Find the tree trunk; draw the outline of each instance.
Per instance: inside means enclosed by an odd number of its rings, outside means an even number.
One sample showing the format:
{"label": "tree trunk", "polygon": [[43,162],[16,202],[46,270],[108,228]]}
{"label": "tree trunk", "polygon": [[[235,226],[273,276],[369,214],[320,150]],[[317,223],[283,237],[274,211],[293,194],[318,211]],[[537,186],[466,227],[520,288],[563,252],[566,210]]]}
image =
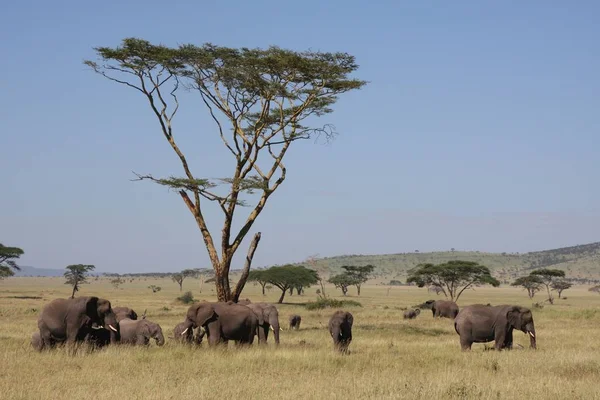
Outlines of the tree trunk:
{"label": "tree trunk", "polygon": [[226,302],[232,300],[231,296],[231,292],[229,284],[229,280],[228,276],[229,272],[229,266],[226,268],[222,268],[222,266],[217,270],[215,272],[215,282],[217,293],[217,298],[219,302]]}
{"label": "tree trunk", "polygon": [[75,293],[78,289],[77,290],[77,285],[74,285],[73,288],[72,294],[71,298],[74,299],[74,295]]}
{"label": "tree trunk", "polygon": [[361,285],[359,284],[360,285],[356,285],[357,289],[357,293],[359,297],[360,295]]}
{"label": "tree trunk", "polygon": [[282,293],[278,301],[279,305],[280,304],[282,303],[284,298],[287,291],[287,288],[286,288],[282,290]]}
{"label": "tree trunk", "polygon": [[263,282],[265,283],[260,283],[262,288],[262,295],[264,296],[266,295],[265,291],[265,287],[267,283],[268,282]]}
{"label": "tree trunk", "polygon": [[293,287],[290,287],[289,290],[289,294],[292,295],[293,295]]}
{"label": "tree trunk", "polygon": [[242,292],[248,277],[253,257],[259,242],[261,238],[261,233],[257,232],[253,238],[249,248],[244,267],[242,273],[233,293],[232,296],[233,301],[237,303]]}
{"label": "tree trunk", "polygon": [[178,283],[180,287],[180,293],[182,290],[182,286],[183,280],[179,282]]}
{"label": "tree trunk", "polygon": [[344,296],[346,296],[347,292],[347,288],[342,286],[341,289],[342,291]]}

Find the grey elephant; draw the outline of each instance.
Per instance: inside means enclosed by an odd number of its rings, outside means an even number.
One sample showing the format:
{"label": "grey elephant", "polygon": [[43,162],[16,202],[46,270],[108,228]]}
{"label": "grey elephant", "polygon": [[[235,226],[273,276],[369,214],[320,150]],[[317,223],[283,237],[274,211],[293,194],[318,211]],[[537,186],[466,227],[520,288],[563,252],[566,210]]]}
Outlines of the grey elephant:
{"label": "grey elephant", "polygon": [[127,318],[120,321],[120,325],[121,343],[136,345],[148,345],[151,339],[155,340],[157,345],[160,346],[164,345],[165,341],[163,333],[160,325],[147,319],[139,320],[132,320]]}
{"label": "grey elephant", "polygon": [[431,309],[434,318],[442,317],[447,318],[454,319],[458,315],[459,311],[459,307],[454,301],[444,300],[429,300],[424,303],[426,307]]}
{"label": "grey elephant", "polygon": [[218,302],[202,302],[192,305],[187,311],[184,329],[181,335],[185,335],[190,329],[203,327],[206,332],[208,342],[210,346],[222,343],[226,343],[230,340],[234,340],[238,344],[252,344],[257,333],[259,321],[257,316],[251,309],[246,306],[234,303]]}
{"label": "grey elephant", "polygon": [[138,316],[136,312],[132,309],[128,307],[114,307],[113,310],[117,318],[118,323],[119,322],[126,318],[133,320],[137,320]]}
{"label": "grey elephant", "polygon": [[38,351],[42,351],[44,347],[43,344],[39,331],[37,331],[32,334],[31,340],[31,344],[34,349]]}
{"label": "grey elephant", "polygon": [[186,329],[186,323],[185,321],[176,325],[173,332],[173,338],[177,341],[182,343],[193,344],[191,343],[201,344],[203,338],[205,334],[205,332],[201,326],[198,330],[196,337],[194,339],[194,333],[193,329]]}
{"label": "grey elephant", "polygon": [[301,316],[296,314],[289,316],[289,327],[290,331],[292,329],[299,330],[301,322]]}
{"label": "grey elephant", "polygon": [[420,309],[416,308],[418,309],[412,309],[404,311],[403,315],[403,319],[413,319],[417,317],[420,313]]}
{"label": "grey elephant", "polygon": [[111,330],[104,328],[97,329],[91,329],[86,336],[84,341],[88,344],[94,348],[101,348],[106,346],[110,344],[110,338]]}
{"label": "grey elephant", "polygon": [[266,343],[270,329],[273,330],[276,345],[280,344],[280,332],[281,328],[279,322],[278,310],[274,305],[267,303],[250,303],[245,306],[249,308],[258,316],[259,326],[258,331],[259,343]]}
{"label": "grey elephant", "polygon": [[353,317],[351,313],[346,311],[338,310],[330,317],[328,325],[330,334],[333,340],[334,348],[345,354],[352,340],[352,333]]}
{"label": "grey elephant", "polygon": [[92,329],[101,329],[105,327],[111,330],[110,335],[110,343],[116,343],[119,339],[119,325],[112,309],[110,301],[96,297],[79,297],[72,299],[56,299],[47,304],[42,310],[38,319],[38,326],[43,345],[42,347],[52,347],[61,342],[72,344],[76,342],[83,342]]}
{"label": "grey elephant", "polygon": [[513,330],[517,329],[529,335],[531,348],[536,349],[536,335],[532,313],[530,309],[523,307],[512,305],[505,305],[491,306],[480,304],[475,304],[463,308],[454,320],[454,326],[457,333],[460,337],[460,344],[463,351],[470,350],[473,343],[483,343],[495,341],[495,350],[511,349],[513,344]]}

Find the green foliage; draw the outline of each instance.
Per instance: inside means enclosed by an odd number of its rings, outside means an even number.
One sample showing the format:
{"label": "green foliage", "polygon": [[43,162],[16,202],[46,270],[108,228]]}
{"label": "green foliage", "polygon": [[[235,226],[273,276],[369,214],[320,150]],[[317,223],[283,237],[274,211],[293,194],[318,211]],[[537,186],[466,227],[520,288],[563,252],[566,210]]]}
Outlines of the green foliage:
{"label": "green foliage", "polygon": [[512,282],[511,286],[520,286],[527,290],[529,298],[533,298],[536,292],[540,290],[542,285],[542,281],[538,276],[534,275],[527,276],[521,277]]}
{"label": "green foliage", "polygon": [[[185,177],[155,178],[151,175],[137,175],[140,180],[148,180],[175,189],[193,215],[202,232],[215,272],[220,275],[216,285],[228,278],[232,258],[271,195],[285,179],[286,175],[283,159],[290,145],[297,140],[325,137],[331,139],[336,133],[331,125],[313,125],[317,118],[332,112],[339,95],[363,87],[367,82],[349,77],[358,67],[353,56],[346,53],[298,52],[273,46],[266,49],[230,48],[207,43],[201,46],[186,43],[175,47],[154,44],[140,38],[125,38],[119,47],[95,47],[99,61],[85,60],[85,64],[103,77],[138,91],[147,102],[158,122],[163,135],[180,160]],[[176,143],[172,123],[180,106],[179,88],[198,95],[215,125],[214,130],[233,157],[234,176],[209,179],[195,177],[183,151]],[[215,245],[208,231],[201,208],[200,197],[217,203],[224,215],[221,246],[225,259],[219,260]],[[247,206],[241,196],[260,192],[260,197],[237,234],[232,235],[231,228],[236,205]],[[221,286],[218,300],[226,301],[240,296]],[[228,189],[221,193],[215,188],[222,184]],[[242,290],[244,281],[236,286],[236,292]]]}
{"label": "green foliage", "polygon": [[551,286],[553,290],[557,291],[559,295],[559,298],[562,298],[562,292],[572,287],[572,283],[569,282],[565,280],[559,279],[561,280],[556,280],[552,282]]}
{"label": "green foliage", "polygon": [[341,289],[344,296],[346,295],[348,290],[348,286],[355,285],[358,283],[356,277],[347,273],[342,273],[344,274],[339,274],[332,277],[327,281],[332,284],[337,288]]}
{"label": "green foliage", "polygon": [[416,267],[408,271],[409,275],[406,283],[416,283],[419,287],[430,286],[440,287],[446,297],[450,297],[452,301],[457,301],[462,293],[467,289],[475,285],[483,285],[488,284],[498,288],[500,282],[492,276],[488,268],[475,262],[457,260],[453,260],[445,263],[436,265],[432,264],[420,264]]}
{"label": "green foliage", "polygon": [[351,300],[345,300],[329,299],[320,298],[316,301],[307,303],[305,306],[307,310],[317,310],[329,308],[339,308],[351,306],[362,307],[362,304],[357,301]]}
{"label": "green foliage", "polygon": [[547,269],[538,269],[531,272],[530,275],[538,277],[543,285],[547,288],[548,300],[552,305],[554,302],[554,298],[550,290],[553,284],[561,278],[565,278],[565,272],[561,270],[555,269]]}
{"label": "green foliage", "polygon": [[360,295],[360,291],[362,283],[366,282],[375,269],[375,266],[371,265],[367,265],[363,266],[342,266],[342,269],[344,269],[350,280],[354,282],[350,285],[356,286],[358,295]]}
{"label": "green foliage", "polygon": [[161,291],[162,288],[159,286],[154,285],[151,285],[147,287],[152,290],[153,294],[154,293]]}
{"label": "green foliage", "polygon": [[20,258],[20,256],[24,254],[23,250],[17,247],[8,247],[0,243],[0,280],[6,277],[14,276],[13,270],[20,270],[19,266],[18,266],[14,260]]}
{"label": "green foliage", "polygon": [[388,284],[390,286],[401,286],[403,285],[401,281],[397,280],[390,280]]}
{"label": "green foliage", "polygon": [[259,272],[259,274],[254,274],[253,279],[261,279],[263,282],[272,284],[283,291],[278,303],[282,303],[287,290],[291,288],[301,288],[308,287],[318,282],[318,273],[303,266],[283,265],[285,266],[278,266],[263,270],[254,272]]}
{"label": "green foliage", "polygon": [[185,269],[178,273],[172,274],[171,279],[172,277],[172,281],[178,284],[180,288],[180,291],[182,291],[182,286],[183,282],[187,277],[191,277],[196,276],[197,272],[195,270],[191,269]]}
{"label": "green foliage", "polygon": [[195,300],[191,291],[188,291],[175,299],[177,300],[184,304],[190,304],[194,302]]}
{"label": "green foliage", "polygon": [[77,265],[70,265],[66,267],[67,271],[63,274],[66,279],[65,285],[66,284],[73,286],[73,289],[71,298],[74,298],[74,294],[80,289],[80,285],[88,283],[87,279],[89,273],[95,269],[94,265],[75,264]]}

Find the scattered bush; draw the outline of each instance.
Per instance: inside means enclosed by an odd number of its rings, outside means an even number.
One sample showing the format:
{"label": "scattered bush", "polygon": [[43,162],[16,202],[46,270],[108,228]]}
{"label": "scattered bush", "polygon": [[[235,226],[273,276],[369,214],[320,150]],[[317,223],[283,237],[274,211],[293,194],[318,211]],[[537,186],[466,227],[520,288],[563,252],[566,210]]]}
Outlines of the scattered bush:
{"label": "scattered bush", "polygon": [[184,304],[190,304],[194,302],[195,300],[191,291],[187,291],[182,295],[178,297],[176,299]]}
{"label": "scattered bush", "polygon": [[356,301],[352,300],[348,300],[326,299],[321,298],[316,301],[307,303],[305,306],[307,310],[318,310],[328,308],[339,308],[349,306],[353,306],[362,307],[362,304]]}
{"label": "scattered bush", "polygon": [[153,294],[154,293],[161,291],[162,288],[159,286],[154,285],[151,285],[147,287],[152,290]]}

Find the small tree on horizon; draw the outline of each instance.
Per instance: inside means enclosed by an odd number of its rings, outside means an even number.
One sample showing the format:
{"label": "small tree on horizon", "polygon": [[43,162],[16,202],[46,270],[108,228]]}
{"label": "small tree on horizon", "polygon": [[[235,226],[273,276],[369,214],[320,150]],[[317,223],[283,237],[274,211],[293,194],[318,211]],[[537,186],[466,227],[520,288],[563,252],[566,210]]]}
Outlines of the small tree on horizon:
{"label": "small tree on horizon", "polygon": [[492,276],[488,268],[475,262],[458,260],[454,260],[436,265],[430,263],[420,264],[408,271],[409,275],[406,283],[414,282],[420,287],[428,286],[432,285],[440,288],[445,296],[456,302],[465,290],[476,285],[483,285],[488,284],[497,287],[501,284],[497,279]]}
{"label": "small tree on horizon", "polygon": [[89,265],[78,264],[74,265],[70,265],[66,267],[67,271],[63,274],[66,279],[65,284],[71,285],[73,288],[71,298],[73,299],[75,293],[79,291],[80,285],[88,283],[87,279],[89,273],[95,269],[95,265]]}
{"label": "small tree on horizon", "polygon": [[15,247],[8,247],[0,243],[0,280],[6,277],[14,276],[14,270],[20,271],[20,267],[16,263],[14,260],[20,258],[20,256],[24,254],[24,252],[21,248]]}
{"label": "small tree on horizon", "polygon": [[358,296],[360,296],[361,286],[364,283],[368,280],[370,275],[374,270],[376,266],[370,265],[363,266],[342,266],[341,268],[345,270],[347,275],[355,282],[352,285],[356,287]]}
{"label": "small tree on horizon", "polygon": [[318,283],[318,275],[316,271],[307,268],[303,266],[286,265],[282,266],[276,266],[262,271],[262,279],[283,291],[277,303],[282,303],[287,292],[290,288],[303,287],[310,287],[310,285]]}
{"label": "small tree on horizon", "polygon": [[[219,301],[237,301],[245,285],[253,255],[260,239],[260,233],[255,234],[250,244],[243,272],[234,290],[230,287],[229,274],[233,258],[271,196],[285,180],[287,171],[283,161],[293,143],[323,137],[328,141],[337,134],[331,124],[316,125],[318,118],[333,112],[333,107],[340,95],[363,87],[367,83],[349,76],[358,69],[354,56],[340,52],[292,51],[273,46],[266,49],[230,48],[207,43],[201,46],[187,44],[171,47],[137,38],[125,38],[118,47],[96,47],[97,61],[85,60],[84,64],[103,77],[136,91],[146,100],[162,134],[180,162],[184,176],[156,178],[152,175],[137,175],[138,180],[148,180],[173,189],[178,194],[196,222],[215,273],[216,290]],[[205,136],[211,134],[220,139],[231,157],[231,175],[215,179],[202,177],[194,172],[190,160],[180,146],[182,142],[175,133],[177,125],[173,123],[181,102],[190,96],[180,96],[180,89],[186,90],[186,94],[196,94],[198,102],[215,124],[212,132],[190,128]],[[207,204],[214,204],[223,216],[219,239],[215,240],[206,220]],[[256,194],[256,201],[244,217],[239,207],[250,206],[244,197]],[[203,176],[220,176],[214,172],[203,171]],[[234,215],[242,217],[241,221],[234,220]]]}
{"label": "small tree on horizon", "polygon": [[521,277],[512,282],[511,286],[520,286],[527,290],[528,296],[531,300],[534,297],[535,293],[541,289],[542,282],[538,276],[532,275]]}
{"label": "small tree on horizon", "polygon": [[261,287],[262,291],[262,295],[264,296],[266,295],[265,290],[265,286],[266,286],[268,282],[264,276],[263,272],[265,271],[263,270],[253,270],[249,272],[248,281],[249,282],[257,282]]}
{"label": "small tree on horizon", "polygon": [[181,273],[176,273],[171,276],[172,280],[179,285],[180,289],[181,292],[182,290],[183,281],[188,277],[194,276],[196,273],[196,271],[192,269],[185,269],[180,272]]}
{"label": "small tree on horizon", "polygon": [[562,280],[557,280],[552,283],[552,289],[556,291],[557,291],[558,295],[559,295],[559,299],[562,298],[562,292],[572,287],[572,283],[569,282],[565,280],[561,279]]}
{"label": "small tree on horizon", "polygon": [[555,281],[565,277],[565,273],[563,270],[555,269],[544,269],[538,269],[531,272],[529,275],[536,276],[540,279],[542,284],[546,287],[548,296],[548,300],[550,304],[554,304],[554,298],[551,292],[551,288]]}
{"label": "small tree on horizon", "polygon": [[332,284],[337,288],[341,290],[344,296],[347,296],[348,287],[357,284],[356,278],[351,275],[347,273],[344,273],[333,276],[327,281]]}

